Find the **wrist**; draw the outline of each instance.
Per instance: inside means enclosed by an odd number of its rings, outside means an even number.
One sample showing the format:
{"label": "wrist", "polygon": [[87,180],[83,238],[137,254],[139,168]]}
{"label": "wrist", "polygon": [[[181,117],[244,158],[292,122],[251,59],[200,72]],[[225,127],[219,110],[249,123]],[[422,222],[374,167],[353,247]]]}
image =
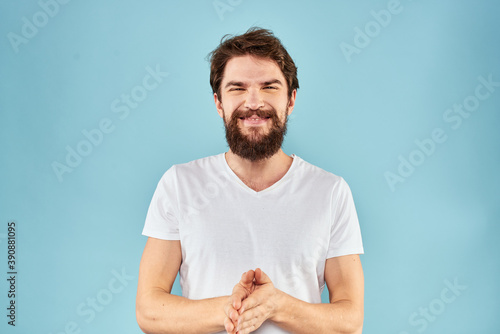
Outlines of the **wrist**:
{"label": "wrist", "polygon": [[277,323],[282,322],[283,315],[287,304],[287,299],[288,295],[282,291],[276,288],[275,288],[274,309],[269,319],[270,320]]}
{"label": "wrist", "polygon": [[218,307],[215,308],[219,311],[217,313],[217,317],[218,321],[217,322],[223,326],[225,331],[225,320],[227,316],[226,313],[228,307],[231,303],[231,296],[223,296],[219,297],[216,297],[219,303]]}

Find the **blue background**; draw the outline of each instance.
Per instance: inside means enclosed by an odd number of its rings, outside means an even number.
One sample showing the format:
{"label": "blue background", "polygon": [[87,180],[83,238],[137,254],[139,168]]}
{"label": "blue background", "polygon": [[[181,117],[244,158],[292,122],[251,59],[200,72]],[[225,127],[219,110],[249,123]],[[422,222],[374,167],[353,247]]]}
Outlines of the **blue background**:
{"label": "blue background", "polygon": [[[226,151],[222,122],[215,110],[208,80],[209,66],[205,58],[225,33],[238,34],[255,25],[272,29],[288,49],[299,69],[300,87],[284,150],[345,178],[353,191],[361,225],[366,254],[362,256],[366,281],[364,333],[497,333],[499,324],[499,250],[500,87],[478,88],[489,97],[480,100],[468,117],[446,122],[447,110],[455,104],[471,103],[481,77],[500,82],[500,5],[494,1],[457,1],[403,0],[383,26],[374,19],[377,14],[391,6],[389,1],[212,1],[72,1],[54,6],[54,1],[34,1],[1,1],[0,8],[0,242],[2,265],[0,331],[4,333],[141,333],[135,321],[135,295],[140,257],[146,240],[141,234],[146,211],[159,178],[171,165]],[[7,222],[17,222],[17,327],[7,326]],[[53,164],[65,164],[69,146],[73,150],[86,138],[82,132],[94,130],[105,119],[112,131],[95,137],[96,145],[80,147],[87,155],[58,177]],[[133,92],[142,99],[127,115],[112,108],[113,101]],[[391,185],[386,178],[387,172],[397,174],[401,159],[411,159],[418,165]],[[140,88],[149,68],[167,73],[150,92]],[[437,127],[447,140],[427,147],[428,154],[420,153],[416,141],[426,141]],[[346,54],[340,46],[357,47],[357,53]],[[46,15],[40,4],[51,4]],[[372,36],[360,37],[357,28]]]}

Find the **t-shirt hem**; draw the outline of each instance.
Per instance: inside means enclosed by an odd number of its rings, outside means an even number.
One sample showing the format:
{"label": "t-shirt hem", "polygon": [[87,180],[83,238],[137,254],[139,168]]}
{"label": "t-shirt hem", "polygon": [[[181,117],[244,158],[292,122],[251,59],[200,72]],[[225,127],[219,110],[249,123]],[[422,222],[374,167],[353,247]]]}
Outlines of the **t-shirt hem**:
{"label": "t-shirt hem", "polygon": [[355,249],[338,251],[334,251],[328,252],[326,258],[340,257],[341,256],[359,254],[364,254],[364,249],[362,248],[359,248]]}
{"label": "t-shirt hem", "polygon": [[173,233],[168,233],[156,231],[153,231],[148,229],[144,229],[142,233],[142,235],[149,237],[152,237],[157,239],[166,240],[180,240],[180,238],[179,234]]}

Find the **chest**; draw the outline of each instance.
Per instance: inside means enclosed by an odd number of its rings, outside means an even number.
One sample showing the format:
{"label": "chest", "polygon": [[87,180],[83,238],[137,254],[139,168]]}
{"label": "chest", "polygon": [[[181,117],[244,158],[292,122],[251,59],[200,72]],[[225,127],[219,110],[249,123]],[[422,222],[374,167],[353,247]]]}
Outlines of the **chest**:
{"label": "chest", "polygon": [[264,261],[278,265],[295,265],[306,262],[313,258],[320,258],[327,251],[331,225],[329,208],[326,201],[308,200],[299,194],[295,196],[257,197],[233,194],[221,194],[216,197],[204,199],[192,202],[191,206],[184,206],[184,214],[179,226],[182,247],[187,260],[194,257],[202,258],[211,263],[233,263],[235,259],[245,259],[249,266],[262,264]]}

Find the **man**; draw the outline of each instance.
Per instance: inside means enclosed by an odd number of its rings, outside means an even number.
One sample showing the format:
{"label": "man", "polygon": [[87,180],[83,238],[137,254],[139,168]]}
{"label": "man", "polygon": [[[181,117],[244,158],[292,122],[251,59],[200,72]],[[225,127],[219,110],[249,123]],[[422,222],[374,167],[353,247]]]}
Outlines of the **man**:
{"label": "man", "polygon": [[[298,87],[297,70],[293,61],[278,39],[268,30],[253,28],[242,35],[223,39],[219,47],[211,53],[211,72],[210,79],[217,111],[224,121],[229,150],[225,153],[174,166],[164,174],[155,192],[148,213],[143,233],[149,237],[141,260],[136,308],[138,324],[145,333],[327,333],[362,333],[364,280],[358,253],[363,253],[360,230],[350,190],[343,179],[310,164],[294,155],[289,156],[282,151],[281,146],[286,130],[286,122],[294,107]],[[170,294],[172,285],[179,271],[183,297]],[[321,303],[321,293],[326,282],[329,292],[330,304]]]}

